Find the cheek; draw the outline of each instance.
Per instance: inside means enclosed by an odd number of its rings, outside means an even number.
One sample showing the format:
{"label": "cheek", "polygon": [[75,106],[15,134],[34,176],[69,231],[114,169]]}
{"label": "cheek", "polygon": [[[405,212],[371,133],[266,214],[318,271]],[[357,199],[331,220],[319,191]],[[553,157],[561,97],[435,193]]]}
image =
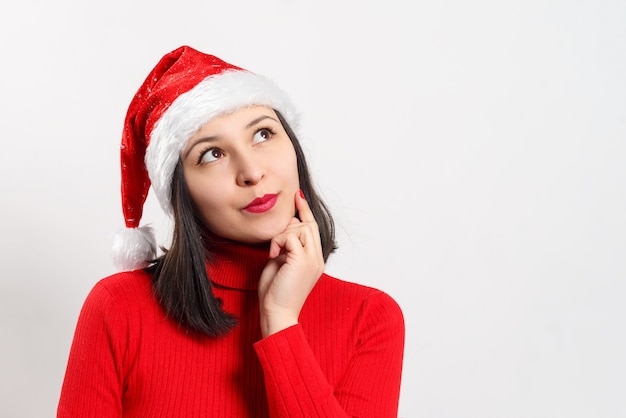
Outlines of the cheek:
{"label": "cheek", "polygon": [[282,168],[281,171],[281,175],[292,183],[299,187],[299,179],[297,163],[297,159],[293,148],[290,148],[282,157],[279,164],[277,166]]}
{"label": "cheek", "polygon": [[216,226],[219,226],[223,217],[217,214],[225,213],[219,199],[215,198],[221,194],[215,193],[212,189],[190,188],[189,190],[191,199],[197,215],[206,228],[216,233]]}
{"label": "cheek", "polygon": [[202,213],[209,209],[219,207],[219,201],[218,196],[223,195],[216,188],[215,182],[208,181],[206,178],[190,176],[187,180],[187,185],[190,197],[193,203],[196,207]]}

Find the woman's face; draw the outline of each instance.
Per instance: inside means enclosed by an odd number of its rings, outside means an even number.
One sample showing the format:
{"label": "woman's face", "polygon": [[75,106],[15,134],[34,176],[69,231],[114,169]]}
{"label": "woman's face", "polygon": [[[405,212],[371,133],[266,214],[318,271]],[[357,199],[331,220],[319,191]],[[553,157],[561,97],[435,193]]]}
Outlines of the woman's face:
{"label": "woman's face", "polygon": [[240,242],[257,243],[268,241],[284,230],[295,213],[294,195],[300,189],[295,151],[289,137],[272,109],[262,106],[255,106],[241,109],[232,113],[217,117],[206,124],[189,140],[181,155],[185,179],[192,199],[205,226],[216,235]]}

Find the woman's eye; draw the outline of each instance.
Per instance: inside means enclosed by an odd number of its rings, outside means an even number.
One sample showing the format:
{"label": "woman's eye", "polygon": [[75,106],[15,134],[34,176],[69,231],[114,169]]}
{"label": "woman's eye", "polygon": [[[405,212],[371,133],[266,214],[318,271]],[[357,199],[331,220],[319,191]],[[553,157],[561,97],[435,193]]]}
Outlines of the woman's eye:
{"label": "woman's eye", "polygon": [[223,156],[223,152],[220,149],[216,148],[212,148],[203,152],[200,157],[198,162],[199,164],[204,163],[209,163],[217,160]]}
{"label": "woman's eye", "polygon": [[256,132],[253,138],[253,144],[255,144],[266,141],[266,140],[270,139],[273,134],[273,132],[268,129],[264,128]]}

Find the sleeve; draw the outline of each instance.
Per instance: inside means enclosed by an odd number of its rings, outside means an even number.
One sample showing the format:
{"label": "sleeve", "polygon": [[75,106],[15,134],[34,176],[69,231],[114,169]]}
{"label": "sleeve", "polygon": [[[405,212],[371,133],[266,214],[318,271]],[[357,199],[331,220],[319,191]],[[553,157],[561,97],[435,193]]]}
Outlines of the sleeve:
{"label": "sleeve", "polygon": [[126,324],[110,293],[101,282],[94,286],[83,304],[74,335],[57,410],[57,418],[93,417],[104,418],[122,417],[123,360],[124,345],[122,336],[126,334]]}
{"label": "sleeve", "polygon": [[263,367],[271,418],[315,417],[357,417],[388,418],[397,417],[404,348],[405,332],[404,319],[399,305],[389,296],[381,292],[366,299],[357,318],[358,339],[351,361],[341,380],[335,388],[329,384],[306,338],[301,325],[295,325],[255,343],[255,349]]}

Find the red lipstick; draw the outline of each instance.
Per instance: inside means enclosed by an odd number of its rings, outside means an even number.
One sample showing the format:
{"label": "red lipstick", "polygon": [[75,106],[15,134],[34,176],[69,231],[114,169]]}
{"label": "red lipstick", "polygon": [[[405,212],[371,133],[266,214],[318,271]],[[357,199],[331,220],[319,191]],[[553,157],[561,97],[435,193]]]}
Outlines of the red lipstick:
{"label": "red lipstick", "polygon": [[245,207],[242,209],[248,212],[255,213],[262,213],[268,211],[273,208],[277,201],[278,194],[267,194],[259,198],[253,200]]}

